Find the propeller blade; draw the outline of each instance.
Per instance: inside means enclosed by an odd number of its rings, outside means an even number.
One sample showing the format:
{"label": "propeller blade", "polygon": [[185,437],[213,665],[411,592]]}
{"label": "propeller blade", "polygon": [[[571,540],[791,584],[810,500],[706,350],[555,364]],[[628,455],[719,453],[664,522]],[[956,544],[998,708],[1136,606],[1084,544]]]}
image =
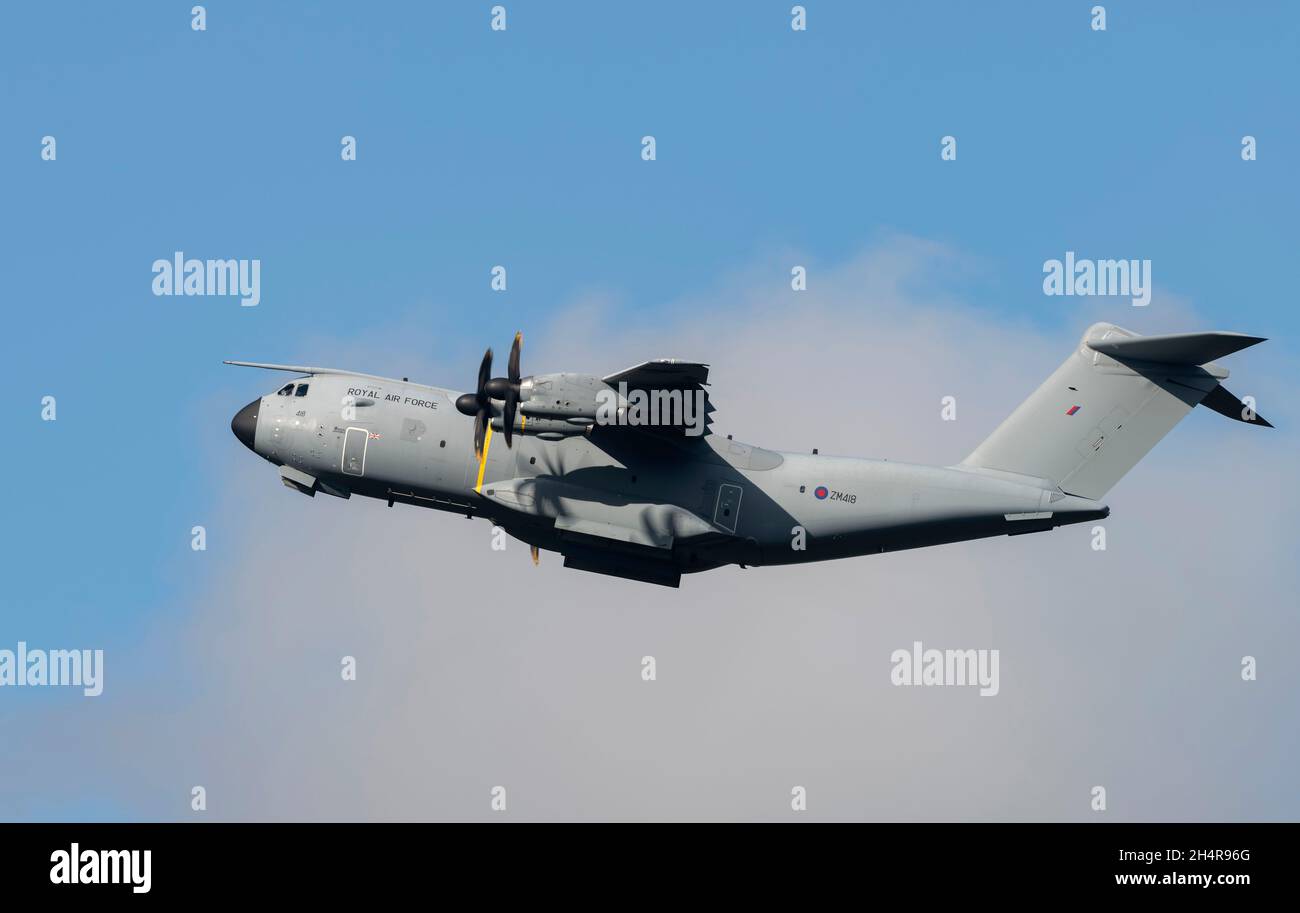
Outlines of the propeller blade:
{"label": "propeller blade", "polygon": [[476,414],[475,418],[474,441],[474,449],[476,458],[481,459],[483,455],[483,451],[485,443],[486,427],[486,421],[485,410],[480,409]]}
{"label": "propeller blade", "polygon": [[506,392],[503,416],[503,423],[505,440],[508,448],[512,447],[512,433],[519,399],[517,386],[511,385]]}
{"label": "propeller blade", "polygon": [[481,399],[485,396],[485,388],[491,376],[491,370],[493,358],[493,350],[489,347],[486,351],[480,366],[476,391],[477,396]]}
{"label": "propeller blade", "polygon": [[522,332],[516,332],[510,352],[508,362],[508,378],[512,386],[517,389],[521,379],[520,374],[520,357],[522,342]]}

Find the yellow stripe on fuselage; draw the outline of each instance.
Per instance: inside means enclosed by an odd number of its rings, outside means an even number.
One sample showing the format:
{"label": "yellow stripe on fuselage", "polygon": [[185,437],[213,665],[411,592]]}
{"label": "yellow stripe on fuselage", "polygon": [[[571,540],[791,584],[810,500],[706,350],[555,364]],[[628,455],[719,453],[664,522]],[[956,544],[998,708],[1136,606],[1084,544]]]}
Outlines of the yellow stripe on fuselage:
{"label": "yellow stripe on fuselage", "polygon": [[485,439],[483,451],[480,458],[475,490],[476,493],[480,493],[484,478],[485,469],[493,431],[490,423],[486,429]]}

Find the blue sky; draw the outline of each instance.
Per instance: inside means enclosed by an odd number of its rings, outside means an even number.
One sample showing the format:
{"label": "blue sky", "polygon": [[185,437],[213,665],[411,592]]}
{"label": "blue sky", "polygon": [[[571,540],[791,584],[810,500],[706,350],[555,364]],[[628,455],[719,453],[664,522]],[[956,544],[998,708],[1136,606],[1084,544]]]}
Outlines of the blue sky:
{"label": "blue sky", "polygon": [[[837,265],[880,238],[904,233],[958,250],[966,266],[932,280],[989,320],[1060,333],[1062,353],[1078,329],[1072,301],[1042,295],[1042,261],[1060,256],[1151,258],[1157,288],[1187,305],[1201,325],[1270,336],[1270,363],[1293,365],[1300,322],[1295,303],[1300,8],[1293,4],[1107,3],[1108,31],[1089,29],[1089,2],[835,4],[812,0],[806,33],[789,29],[789,2],[640,4],[508,2],[508,31],[488,30],[488,2],[400,4],[209,2],[207,31],[190,30],[189,3],[10,4],[0,34],[0,170],[4,184],[0,240],[7,284],[5,376],[22,443],[7,452],[6,592],[0,641],[124,648],[193,611],[193,596],[221,566],[190,559],[189,526],[221,507],[217,477],[236,454],[228,417],[265,384],[220,363],[224,357],[317,364],[357,336],[405,357],[401,364],[349,363],[358,370],[401,375],[429,362],[463,365],[460,375],[420,378],[455,387],[469,382],[481,349],[539,324],[584,295],[604,295],[625,319],[643,323],[738,271],[770,271],[774,284],[788,282],[790,264]],[[262,260],[262,304],[244,310],[234,299],[153,297],[150,263],[180,250],[192,256]],[[507,265],[509,293],[489,291],[489,268]],[[40,399],[58,397],[58,422],[40,422]],[[357,137],[358,161],[340,161],[341,136]],[[940,161],[941,136],[957,137],[958,161]],[[1258,138],[1258,161],[1240,160],[1242,135]],[[656,136],[658,161],[640,160],[642,135]],[[43,135],[57,137],[57,162],[40,160]],[[548,368],[611,370],[595,351],[592,363]],[[22,700],[59,703],[72,697],[48,692]],[[0,719],[17,711],[4,695]]]}

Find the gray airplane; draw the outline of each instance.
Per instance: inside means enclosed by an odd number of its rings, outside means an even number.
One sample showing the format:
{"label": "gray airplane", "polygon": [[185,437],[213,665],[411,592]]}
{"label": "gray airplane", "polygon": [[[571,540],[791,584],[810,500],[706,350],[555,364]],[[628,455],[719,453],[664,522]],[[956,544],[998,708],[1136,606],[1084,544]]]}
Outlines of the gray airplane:
{"label": "gray airplane", "polygon": [[960,464],[943,467],[770,450],[709,434],[708,365],[671,359],[649,361],[605,377],[568,373],[519,376],[521,336],[515,335],[506,377],[491,377],[492,350],[486,351],[473,394],[335,369],[231,361],[227,363],[303,374],[241,409],[230,424],[239,442],[275,465],[285,485],[305,494],[357,495],[484,518],[531,545],[534,564],[540,549],[560,552],[567,567],[676,588],[682,575],[736,563],[744,567],[828,560],[1001,535],[1020,535],[1108,517],[1101,497],[1198,403],[1234,420],[1272,427],[1220,384],[1229,372],[1210,362],[1264,340],[1226,331],[1143,337],[1105,322],[1090,327],[1064,363]]}

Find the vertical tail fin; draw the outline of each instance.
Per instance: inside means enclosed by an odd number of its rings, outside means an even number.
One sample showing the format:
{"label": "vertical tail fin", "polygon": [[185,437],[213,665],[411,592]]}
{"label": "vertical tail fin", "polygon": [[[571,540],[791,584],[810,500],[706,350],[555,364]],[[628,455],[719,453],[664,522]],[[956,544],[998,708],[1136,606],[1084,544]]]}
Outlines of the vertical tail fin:
{"label": "vertical tail fin", "polygon": [[963,461],[963,465],[1005,471],[1049,480],[1069,495],[1099,499],[1199,402],[1231,418],[1272,427],[1218,384],[1229,372],[1210,361],[1265,340],[1227,331],[1142,337],[1106,322],[1091,326],[1067,360]]}

